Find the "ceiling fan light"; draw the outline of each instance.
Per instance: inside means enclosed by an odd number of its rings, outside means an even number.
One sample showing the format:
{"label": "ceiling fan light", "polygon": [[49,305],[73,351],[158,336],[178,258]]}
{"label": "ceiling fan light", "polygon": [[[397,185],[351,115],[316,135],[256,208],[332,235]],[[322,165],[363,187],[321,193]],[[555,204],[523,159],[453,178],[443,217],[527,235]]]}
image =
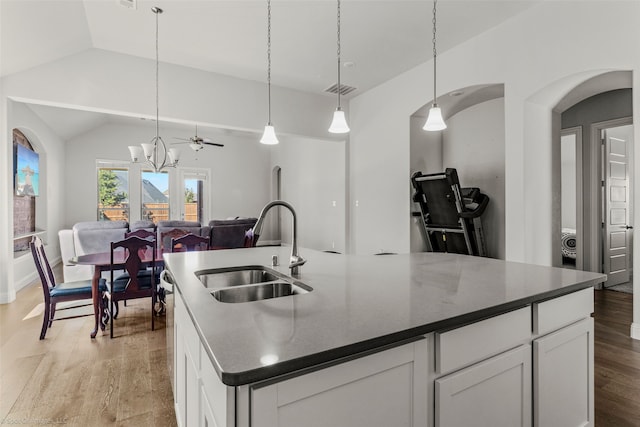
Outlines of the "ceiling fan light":
{"label": "ceiling fan light", "polygon": [[136,163],[141,159],[143,155],[143,151],[142,147],[138,146],[128,146],[130,153],[132,162]]}
{"label": "ceiling fan light", "polygon": [[189,145],[191,149],[197,152],[203,148],[203,145],[195,142],[193,142],[189,144]]}
{"label": "ceiling fan light", "polygon": [[435,103],[429,111],[429,113],[425,125],[423,126],[423,130],[430,131],[438,131],[443,130],[447,128],[446,124],[443,119],[441,110]]}
{"label": "ceiling fan light", "polygon": [[279,142],[276,136],[274,127],[271,124],[267,124],[264,129],[264,132],[260,140],[260,143],[267,145],[274,145],[279,144]]}
{"label": "ceiling fan light", "polygon": [[334,113],[332,122],[328,131],[332,133],[339,133],[337,134],[345,133],[349,133],[350,129],[347,123],[344,111],[339,108],[338,107]]}

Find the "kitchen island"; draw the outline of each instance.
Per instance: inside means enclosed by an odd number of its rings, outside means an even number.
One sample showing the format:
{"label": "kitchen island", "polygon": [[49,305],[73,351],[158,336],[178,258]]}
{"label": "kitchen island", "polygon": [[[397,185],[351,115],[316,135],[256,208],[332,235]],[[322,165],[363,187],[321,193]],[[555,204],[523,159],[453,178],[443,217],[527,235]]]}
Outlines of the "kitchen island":
{"label": "kitchen island", "polygon": [[[296,279],[313,291],[302,294],[242,303],[224,303],[215,299],[198,274],[229,267],[266,266],[288,276],[289,247],[264,247],[164,255],[166,267],[176,287],[173,344],[176,412],[180,425],[255,426],[288,425],[472,425],[539,425],[593,423],[593,285],[604,280],[604,275],[452,254],[432,253],[374,256],[341,255],[301,249],[307,261]],[[273,254],[283,261],[281,266],[270,267]],[[573,392],[570,399],[561,394],[568,388]],[[556,399],[562,395],[562,409]]]}

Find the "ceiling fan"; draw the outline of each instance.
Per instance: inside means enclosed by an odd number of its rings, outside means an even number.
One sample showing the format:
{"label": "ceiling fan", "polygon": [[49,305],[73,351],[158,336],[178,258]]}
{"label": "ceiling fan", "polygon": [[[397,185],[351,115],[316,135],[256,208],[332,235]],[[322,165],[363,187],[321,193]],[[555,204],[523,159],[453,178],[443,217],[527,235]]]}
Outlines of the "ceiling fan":
{"label": "ceiling fan", "polygon": [[203,145],[209,145],[221,147],[224,147],[224,144],[212,142],[209,138],[205,138],[198,136],[197,131],[197,126],[196,124],[195,136],[187,138],[182,138],[174,137],[174,138],[182,141],[173,144],[189,144],[190,148],[197,152],[205,147]]}

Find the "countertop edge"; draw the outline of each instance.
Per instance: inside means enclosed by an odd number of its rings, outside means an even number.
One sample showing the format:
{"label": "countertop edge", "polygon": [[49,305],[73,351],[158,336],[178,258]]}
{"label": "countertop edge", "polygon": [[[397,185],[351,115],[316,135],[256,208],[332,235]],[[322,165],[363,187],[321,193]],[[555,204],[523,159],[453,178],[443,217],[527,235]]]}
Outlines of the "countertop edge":
{"label": "countertop edge", "polygon": [[231,372],[223,371],[217,362],[214,354],[205,338],[186,301],[185,306],[194,325],[205,350],[223,384],[234,387],[268,380],[285,375],[292,375],[298,372],[307,370],[318,365],[327,365],[333,362],[340,363],[384,350],[391,347],[415,340],[421,336],[432,332],[450,330],[491,317],[506,313],[536,303],[568,294],[591,287],[601,282],[600,278],[582,282],[494,306],[471,312],[368,340],[354,343],[307,356],[281,362],[276,364],[240,372]]}

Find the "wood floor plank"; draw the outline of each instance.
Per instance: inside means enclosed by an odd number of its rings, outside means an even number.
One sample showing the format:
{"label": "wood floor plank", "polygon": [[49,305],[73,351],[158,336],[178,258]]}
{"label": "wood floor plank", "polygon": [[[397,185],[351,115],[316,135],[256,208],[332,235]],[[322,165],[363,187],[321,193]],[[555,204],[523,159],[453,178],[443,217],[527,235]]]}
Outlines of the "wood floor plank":
{"label": "wood floor plank", "polygon": [[[39,283],[34,283],[19,292],[15,303],[0,305],[0,422],[29,425],[58,424],[84,426],[176,426],[172,392],[166,366],[166,318],[156,317],[156,331],[151,331],[151,317],[150,302],[146,300],[129,301],[126,308],[121,304],[121,317],[116,320],[116,338],[110,339],[107,330],[93,339],[88,338],[94,322],[90,317],[55,322],[43,342],[38,339],[42,318],[38,316],[23,319],[38,304],[43,302]],[[595,291],[595,419],[597,427],[640,427],[640,342],[629,337],[632,314],[632,295],[611,291]]]}

